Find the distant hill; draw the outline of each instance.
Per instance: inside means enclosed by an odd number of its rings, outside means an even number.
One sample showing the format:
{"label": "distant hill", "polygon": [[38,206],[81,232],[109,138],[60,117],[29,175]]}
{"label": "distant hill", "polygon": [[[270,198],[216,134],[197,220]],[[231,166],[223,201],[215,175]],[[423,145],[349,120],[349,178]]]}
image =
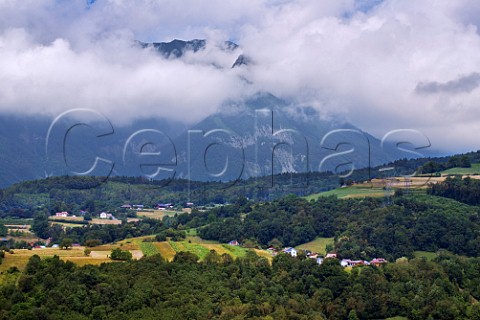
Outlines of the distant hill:
{"label": "distant hill", "polygon": [[[162,119],[137,120],[126,126],[117,126],[113,124],[112,134],[97,139],[92,129],[86,126],[77,126],[71,133],[68,140],[64,143],[63,138],[69,126],[61,122],[50,138],[49,153],[47,161],[46,138],[52,120],[46,117],[32,116],[22,116],[0,115],[0,187],[4,187],[18,182],[44,178],[48,176],[57,176],[71,174],[72,171],[83,172],[92,166],[95,156],[110,160],[115,164],[111,175],[140,175],[138,170],[124,169],[122,158],[122,151],[125,143],[130,135],[140,130],[148,128],[161,130],[173,138],[185,129],[185,125],[174,121]],[[108,170],[100,170],[91,174],[95,175],[106,175]],[[63,157],[63,149],[65,145],[66,158]],[[65,165],[65,159],[69,163]]]}

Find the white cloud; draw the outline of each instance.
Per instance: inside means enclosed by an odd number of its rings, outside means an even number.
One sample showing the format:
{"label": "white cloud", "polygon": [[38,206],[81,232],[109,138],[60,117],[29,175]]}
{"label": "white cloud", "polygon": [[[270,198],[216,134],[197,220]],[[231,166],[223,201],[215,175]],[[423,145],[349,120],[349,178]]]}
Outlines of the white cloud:
{"label": "white cloud", "polygon": [[66,40],[58,39],[46,46],[25,47],[25,33],[20,30],[9,30],[1,39],[9,44],[7,49],[4,45],[0,50],[0,71],[0,81],[1,85],[0,94],[1,107],[3,111],[14,112],[20,108],[24,113],[44,113],[52,116],[71,108],[90,108],[98,110],[117,121],[127,121],[132,118],[153,116],[170,118],[191,122],[215,111],[220,103],[232,95],[237,95],[242,82],[228,73],[209,64],[190,64],[180,60],[168,60],[161,58],[152,50],[144,50],[123,44],[121,54],[109,54],[98,49],[87,52],[76,53]]}
{"label": "white cloud", "polygon": [[[389,130],[407,128],[418,129],[431,138],[433,147],[455,150],[480,149],[476,134],[480,128],[479,115],[480,89],[474,86],[468,90],[433,90],[419,93],[419,84],[436,84],[436,88],[445,88],[468,76],[480,73],[480,37],[477,27],[480,21],[480,5],[474,0],[449,1],[445,0],[416,1],[386,0],[375,6],[378,1],[341,0],[315,1],[311,0],[285,1],[255,0],[247,2],[236,0],[195,1],[151,0],[133,1],[99,0],[87,10],[85,1],[25,0],[0,0],[0,110],[6,112],[45,113],[55,115],[71,107],[92,107],[124,122],[132,117],[165,116],[190,122],[196,121],[216,110],[223,100],[256,90],[265,90],[285,98],[310,103],[324,113],[342,114],[354,124],[380,137]],[[167,61],[150,51],[132,48],[131,41],[168,41],[174,39],[209,38],[210,44],[233,38],[256,63],[243,70],[229,69],[237,55],[220,51],[212,45],[198,55],[188,55],[177,61]],[[240,79],[239,74],[252,81],[254,85],[248,86]],[[225,68],[212,67],[212,61]]]}
{"label": "white cloud", "polygon": [[[413,3],[402,1],[386,1],[367,14],[357,13],[351,16],[304,16],[304,6],[272,15],[254,30],[248,30],[243,40],[244,50],[257,58],[257,67],[250,76],[264,89],[278,95],[295,99],[317,100],[322,111],[327,112],[341,113],[353,123],[380,137],[389,130],[408,127],[423,131],[432,139],[433,147],[456,150],[475,149],[480,147],[474,134],[480,129],[480,122],[471,120],[480,117],[478,106],[480,91],[476,87],[468,92],[448,92],[426,95],[419,94],[414,89],[422,82],[452,83],[462,77],[477,73],[480,67],[480,39],[475,26],[464,21],[456,9],[469,5],[473,2],[427,1]],[[473,129],[469,135],[465,134],[465,122],[469,122],[469,128]],[[448,126],[450,138],[444,139],[445,130]]]}

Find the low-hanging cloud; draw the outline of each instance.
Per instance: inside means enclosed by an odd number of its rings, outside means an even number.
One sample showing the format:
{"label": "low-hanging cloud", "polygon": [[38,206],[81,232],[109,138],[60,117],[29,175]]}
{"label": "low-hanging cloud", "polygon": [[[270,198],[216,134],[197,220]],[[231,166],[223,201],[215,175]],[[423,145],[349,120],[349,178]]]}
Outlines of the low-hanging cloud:
{"label": "low-hanging cloud", "polygon": [[[101,49],[97,48],[92,52],[77,52],[72,49],[70,42],[63,39],[58,39],[46,46],[41,45],[31,46],[24,31],[15,29],[4,33],[0,41],[9,45],[0,48],[0,71],[0,102],[1,110],[5,112],[21,112],[27,114],[37,114],[56,115],[67,109],[74,108],[89,108],[101,111],[114,120],[123,122],[138,118],[150,117],[169,118],[187,122],[195,121],[216,110],[219,104],[227,98],[237,95],[242,86],[242,82],[234,76],[230,75],[234,70],[222,70],[218,66],[214,66],[199,55],[193,63],[188,62],[189,58],[178,60],[166,60],[153,50],[145,50],[128,43],[117,44],[121,49],[121,54],[115,54],[116,47],[109,45]],[[229,61],[219,53],[211,53],[221,60]]]}
{"label": "low-hanging cloud", "polygon": [[472,91],[476,89],[480,84],[480,73],[472,73],[472,74],[464,76],[459,77],[458,79],[449,81],[444,83],[440,83],[436,81],[426,82],[420,82],[415,89],[417,93],[423,94],[446,93],[467,93]]}
{"label": "low-hanging cloud", "polygon": [[[380,137],[391,129],[412,128],[422,131],[431,138],[433,147],[454,150],[480,149],[474,135],[480,127],[478,106],[480,77],[480,38],[478,30],[480,19],[480,7],[475,0],[432,0],[413,3],[399,0],[330,0],[322,1],[306,0],[286,1],[254,0],[248,3],[238,0],[192,1],[149,0],[129,1],[99,0],[90,5],[80,0],[65,1],[45,0],[0,0],[0,112],[55,115],[72,107],[94,108],[123,122],[142,117],[165,117],[192,123],[214,112],[225,100],[238,98],[259,91],[266,91],[303,105],[311,105],[322,113],[340,115],[356,125]],[[165,59],[152,50],[143,50],[133,45],[134,41],[169,41],[175,39],[207,38],[207,48],[195,54],[188,54],[179,59]],[[236,52],[221,51],[215,44],[231,39],[241,46]],[[255,63],[234,69],[230,68],[241,53]]]}

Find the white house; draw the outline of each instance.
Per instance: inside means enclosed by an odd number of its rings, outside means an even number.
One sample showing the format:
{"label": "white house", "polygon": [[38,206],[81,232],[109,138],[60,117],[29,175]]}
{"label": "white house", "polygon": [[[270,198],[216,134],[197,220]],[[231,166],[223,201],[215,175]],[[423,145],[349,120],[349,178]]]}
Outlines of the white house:
{"label": "white house", "polygon": [[287,254],[289,254],[293,257],[296,257],[297,255],[297,250],[291,247],[288,247],[284,249],[283,248],[283,252]]}
{"label": "white house", "polygon": [[157,210],[165,210],[170,209],[174,207],[172,203],[160,203],[156,205]]}
{"label": "white house", "polygon": [[342,267],[351,267],[364,265],[368,265],[370,264],[368,261],[358,260],[342,259],[340,263]]}
{"label": "white house", "polygon": [[68,216],[68,212],[57,212],[56,215],[58,217],[66,217]]}
{"label": "white house", "polygon": [[100,218],[103,219],[115,219],[113,215],[109,213],[103,212],[101,213],[100,214]]}

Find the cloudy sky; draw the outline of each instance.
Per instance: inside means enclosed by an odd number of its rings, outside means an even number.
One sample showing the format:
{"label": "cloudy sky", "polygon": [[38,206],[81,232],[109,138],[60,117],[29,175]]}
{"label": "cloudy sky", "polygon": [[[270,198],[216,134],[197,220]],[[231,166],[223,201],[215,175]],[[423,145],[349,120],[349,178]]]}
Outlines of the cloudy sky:
{"label": "cloudy sky", "polygon": [[[260,90],[269,92],[295,103],[313,106],[326,115],[341,116],[361,128],[379,137],[391,130],[406,128],[419,130],[429,137],[434,148],[452,151],[464,151],[480,149],[480,54],[480,2],[476,0],[429,0],[421,1],[393,0],[249,0],[191,0],[185,1],[163,0],[97,0],[0,0],[0,113],[12,113],[57,115],[66,110],[80,107],[97,109],[119,123],[125,123],[133,118],[166,117],[191,124],[214,112],[225,99],[238,99]],[[163,59],[153,52],[132,46],[134,40],[149,42],[170,41],[174,39],[208,39],[209,45],[205,51],[175,61]],[[240,52],[248,55],[255,63],[245,68],[229,68]],[[222,52],[213,44],[230,39],[241,46],[235,53]]]}

